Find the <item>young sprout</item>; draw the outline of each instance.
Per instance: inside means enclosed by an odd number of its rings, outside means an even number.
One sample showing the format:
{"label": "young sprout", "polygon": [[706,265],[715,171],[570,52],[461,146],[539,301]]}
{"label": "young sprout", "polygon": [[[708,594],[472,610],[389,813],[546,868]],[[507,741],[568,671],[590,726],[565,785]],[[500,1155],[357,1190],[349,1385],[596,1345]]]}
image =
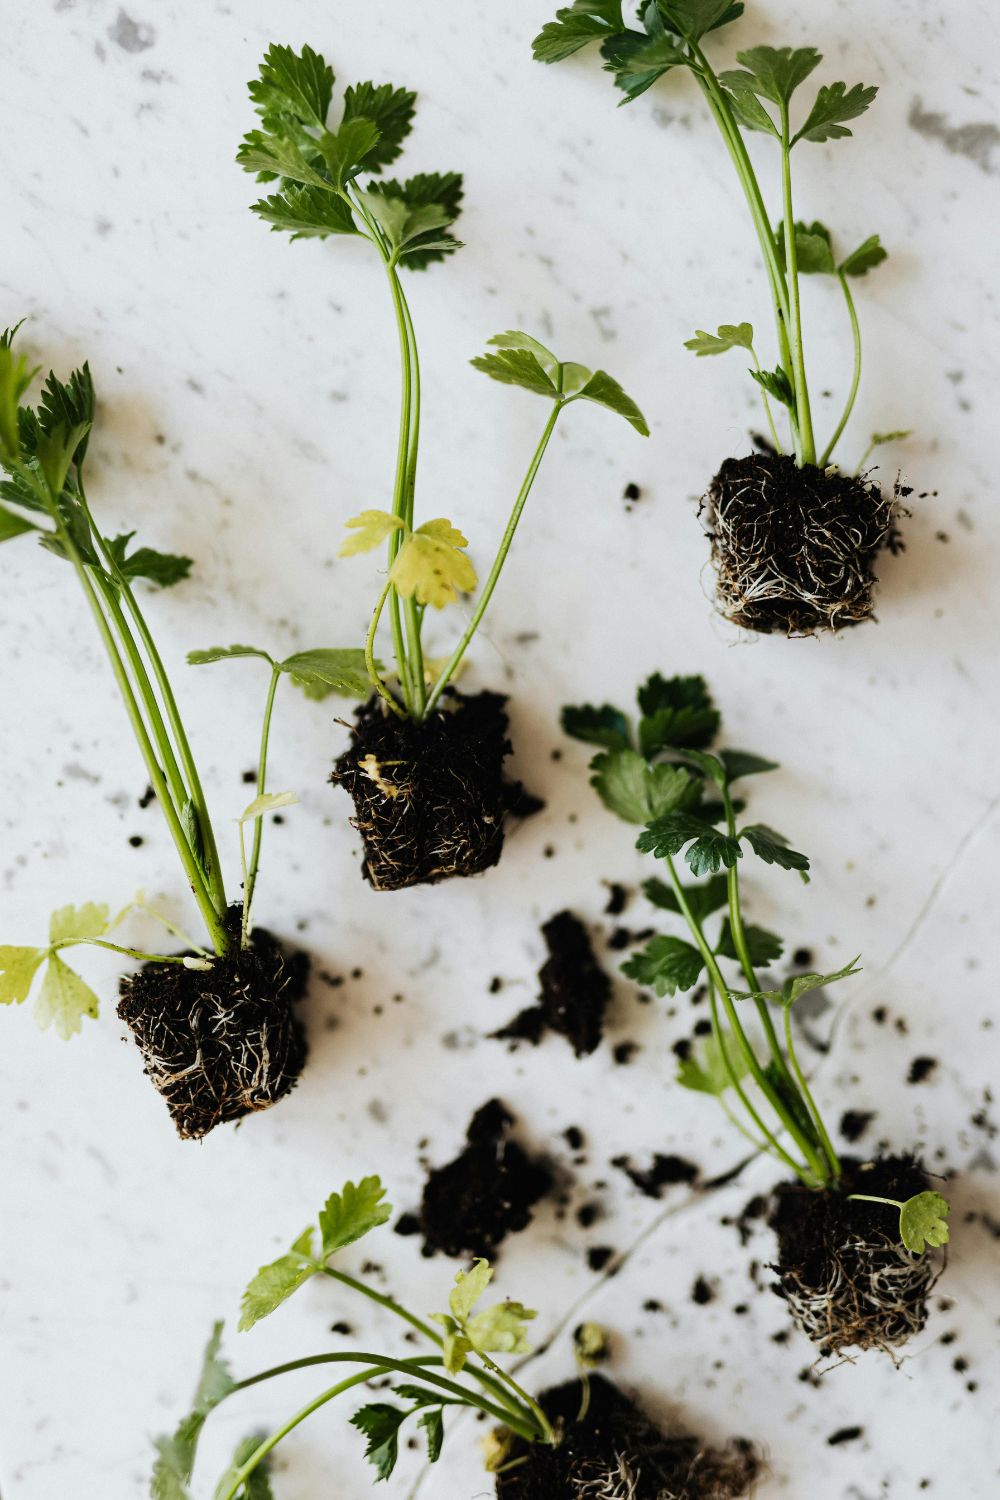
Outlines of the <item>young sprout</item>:
{"label": "young sprout", "polygon": [[[218,1121],[267,1105],[290,1087],[305,1055],[301,1027],[287,1009],[305,982],[292,982],[280,949],[268,935],[251,933],[251,905],[260,855],[263,815],[276,804],[263,793],[274,683],[266,707],[256,801],[240,821],[241,850],[244,821],[255,821],[252,856],[244,866],[243,901],[234,907],[227,894],[213,825],[195,758],[171,681],[137,595],[138,581],[168,588],[187,577],[192,560],[133,545],[134,533],[106,535],[95,518],[85,485],[85,462],[95,415],[94,386],[86,363],[64,382],[49,373],[36,408],[24,400],[37,372],[14,347],[15,328],[0,335],[0,465],[8,477],[0,483],[0,541],[34,534],[47,551],[71,564],[101,640],[156,798],[205,925],[204,942],[193,940],[140,900],[111,918],[108,907],[90,902],[54,912],[45,947],[0,947],[0,1003],[25,1002],[45,965],[34,1013],[42,1027],[52,1024],[64,1039],[80,1031],[83,1017],[97,1017],[99,998],[62,957],[71,946],[96,945],[145,962],[145,969],[122,980],[122,1018],[127,1020],[146,1056],[147,1070],[165,1097],[182,1135],[199,1135]],[[137,906],[185,942],[188,954],[149,953],[108,940],[108,934]],[[204,1039],[195,1034],[203,994],[228,1011],[226,1021]],[[240,1024],[245,1002],[251,1007],[270,995],[274,1028],[258,1015],[248,1033]],[[299,657],[274,668],[304,675],[321,669]],[[263,1065],[258,1044],[266,1040]]]}
{"label": "young sprout", "polygon": [[[794,477],[794,470],[827,471],[854,408],[861,379],[862,339],[852,285],[888,257],[877,235],[869,235],[845,255],[837,249],[828,226],[796,217],[791,166],[796,148],[851,137],[851,123],[868,109],[878,92],[874,86],[827,82],[799,109],[799,91],[823,61],[815,47],[754,46],[736,53],[738,67],[717,71],[710,58],[712,34],[743,15],[744,5],[730,0],[642,0],[637,25],[630,28],[622,0],[574,0],[534,38],[534,57],[544,63],[560,62],[596,41],[625,103],[631,103],[665,75],[684,69],[695,79],[733,165],[757,237],[775,321],[777,363],[762,366],[750,322],[722,323],[715,332],[698,329],[685,346],[700,358],[738,350],[749,362],[748,373],[759,389],[772,451],[755,459],[726,461],[709,491],[709,521],[724,613],[747,628],[801,633],[848,624],[871,616],[871,560],[891,540],[895,502],[879,503],[862,476],[845,474],[836,485],[814,474]],[[805,348],[800,282],[809,275],[833,280],[843,296],[853,344],[853,372],[841,413],[825,439],[816,435]],[[764,134],[778,152],[778,212],[772,216],[748,147],[747,133]],[[823,569],[823,547],[808,545],[805,561],[780,545],[782,535],[767,524],[768,511],[776,512],[787,537],[821,531],[835,564]],[[858,470],[876,445],[907,435],[899,432],[874,435]],[[789,425],[787,443],[780,435],[774,407],[783,408]],[[748,492],[761,501],[750,506]]]}
{"label": "young sprout", "polygon": [[[297,238],[354,237],[367,243],[384,272],[400,346],[401,403],[391,508],[366,510],[346,523],[352,532],[341,552],[345,557],[386,544],[388,572],[367,633],[366,657],[370,682],[392,712],[420,721],[433,712],[457,670],[490,600],[557,418],[566,405],[583,398],[619,412],[643,435],[648,432],[640,411],[610,376],[577,364],[565,364],[524,333],[505,333],[491,341],[501,352],[473,360],[473,365],[498,380],[517,385],[550,399],[552,408],[522,484],[494,562],[469,625],[446,663],[434,674],[428,669],[422,631],[427,606],[439,611],[476,587],[477,578],[463,533],[444,517],[417,523],[415,504],[422,404],[421,377],[415,330],[399,272],[424,270],[461,248],[451,231],[462,207],[463,183],[459,173],[422,173],[403,181],[381,175],[399,157],[412,125],[416,94],[390,84],[360,83],[346,89],[339,119],[330,120],[335,75],[322,56],[306,45],[298,55],[290,47],[271,45],[249,90],[262,125],[244,138],[236,160],[265,183],[277,179],[279,190],[253,204],[253,211],[274,229]],[[390,690],[374,658],[377,624],[388,609],[399,693]]]}
{"label": "young sprout", "polygon": [[400,1357],[364,1351],[326,1352],[294,1359],[237,1382],[220,1356],[222,1323],[216,1324],[208,1346],[193,1408],[171,1435],[159,1438],[151,1485],[152,1500],[188,1500],[200,1432],[209,1413],[224,1400],[263,1381],[306,1368],[343,1365],[351,1368],[269,1434],[244,1443],[214,1492],[218,1500],[232,1500],[252,1492],[252,1481],[287,1435],[328,1402],[375,1379],[389,1382],[393,1400],[370,1400],[349,1418],[365,1439],[365,1455],[381,1481],[389,1478],[397,1463],[401,1430],[412,1419],[421,1431],[430,1463],[437,1462],[445,1439],[445,1414],[465,1408],[487,1415],[503,1429],[529,1443],[555,1444],[557,1435],[541,1407],[495,1359],[529,1352],[525,1327],[537,1314],[512,1300],[479,1307],[494,1274],[485,1260],[477,1260],[469,1271],[458,1271],[445,1312],[423,1317],[334,1262],[342,1251],[388,1221],[392,1212],[379,1177],[369,1176],[329,1196],[315,1224],[298,1237],[286,1254],[258,1271],[243,1294],[239,1328],[248,1331],[315,1276],[327,1277],[393,1314],[422,1340],[424,1353]]}
{"label": "young sprout", "polygon": [[[689,936],[655,935],[623,965],[624,974],[662,997],[706,985],[712,1031],[701,1048],[680,1061],[677,1077],[683,1087],[716,1097],[736,1127],[760,1150],[769,1154],[813,1190],[840,1191],[843,1169],[797,1053],[792,1024],[792,1010],[805,994],[860,973],[858,958],[830,973],[795,973],[779,987],[765,985],[760,974],[781,958],[785,946],[778,934],[745,921],[741,868],[747,855],[808,880],[809,860],[771,827],[742,819],[745,803],[734,791],[735,783],[779,769],[773,761],[739,749],[712,750],[721,719],[701,676],[664,678],[655,673],[637,692],[640,717],[636,736],[625,714],[609,705],[565,707],[561,721],[568,735],[600,748],[591,762],[591,782],[604,804],[622,820],[643,827],[635,847],[659,860],[667,878],[652,877],[643,884],[644,895],[661,911],[681,919]],[[850,1192],[847,1198],[881,1202],[901,1209],[901,1242],[916,1254],[942,1242],[927,1213],[940,1214],[941,1195],[923,1192],[906,1203]],[[681,855],[695,881],[684,882],[677,861]],[[734,966],[740,979],[727,978],[726,965]],[[722,918],[713,931],[709,924],[719,912]]]}

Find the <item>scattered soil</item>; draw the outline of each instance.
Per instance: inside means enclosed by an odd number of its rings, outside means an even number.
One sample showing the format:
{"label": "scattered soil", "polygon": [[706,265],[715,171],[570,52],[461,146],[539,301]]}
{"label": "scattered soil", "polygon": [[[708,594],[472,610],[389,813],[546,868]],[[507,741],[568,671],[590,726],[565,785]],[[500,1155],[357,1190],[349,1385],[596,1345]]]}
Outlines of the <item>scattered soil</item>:
{"label": "scattered soil", "polygon": [[839,1128],[842,1138],[852,1144],[862,1136],[876,1116],[876,1111],[862,1111],[848,1110],[842,1115]]}
{"label": "scattered soil", "polygon": [[937,1060],[931,1057],[921,1056],[914,1059],[911,1064],[907,1078],[907,1083],[913,1085],[925,1082],[931,1075],[937,1067]]}
{"label": "scattered soil", "polygon": [[649,1167],[644,1169],[634,1166],[628,1156],[620,1156],[612,1159],[612,1165],[625,1173],[637,1188],[648,1198],[660,1199],[664,1188],[677,1184],[691,1184],[699,1177],[699,1169],[693,1163],[677,1155],[655,1153]]}
{"label": "scattered soil", "polygon": [[548,1029],[567,1037],[578,1057],[593,1053],[601,1042],[604,1015],[612,993],[611,981],[597,961],[587,929],[571,912],[562,911],[545,923],[541,930],[550,954],[539,972],[541,992],[538,1004],[523,1011],[506,1026],[493,1034],[498,1039],[526,1040],[536,1045]]}
{"label": "scattered soil", "polygon": [[497,1500],[727,1500],[747,1494],[763,1465],[750,1443],[738,1438],[722,1449],[709,1448],[696,1436],[667,1434],[606,1378],[596,1373],[590,1377],[590,1405],[583,1420],[577,1420],[583,1395],[580,1381],[572,1381],[543,1393],[540,1401],[550,1420],[564,1436],[558,1447],[531,1445],[515,1439],[508,1459],[518,1465],[496,1477]]}
{"label": "scattered soil", "polygon": [[330,781],[347,789],[355,804],[353,824],[362,836],[365,854],[363,875],[376,890],[394,890],[480,872],[498,863],[503,845],[505,814],[509,811],[525,816],[540,806],[519,784],[504,781],[503,764],[511,749],[504,696],[486,691],[470,697],[449,689],[443,696],[443,706],[422,724],[396,717],[376,695],[358,710],[348,750],[337,759]]}
{"label": "scattered soil", "polygon": [[779,1255],[775,1291],[787,1301],[794,1321],[825,1355],[851,1348],[895,1348],[926,1325],[929,1294],[940,1272],[941,1260],[931,1249],[918,1257],[905,1250],[898,1241],[898,1213],[886,1205],[847,1201],[851,1192],[869,1193],[902,1201],[932,1186],[922,1168],[912,1156],[882,1157],[867,1163],[843,1157],[840,1188],[816,1193],[795,1182],[779,1186],[769,1224],[778,1237]]}
{"label": "scattered soil", "polygon": [[741,626],[760,632],[802,636],[857,624],[872,617],[875,560],[884,548],[895,554],[903,545],[896,525],[903,513],[899,497],[910,492],[899,488],[886,495],[872,479],[808,465],[799,470],[791,456],[759,453],[725,460],[709,489],[706,504],[720,613]]}
{"label": "scattered soil", "polygon": [[511,1136],[514,1118],[498,1099],[493,1099],[478,1109],[468,1128],[465,1148],[450,1164],[430,1170],[423,1193],[418,1224],[424,1239],[424,1254],[440,1251],[449,1256],[473,1256],[491,1259],[507,1234],[522,1230],[531,1222],[533,1206],[554,1186],[551,1171],[542,1161],[532,1159]]}
{"label": "scattered soil", "polygon": [[267,1108],[292,1090],[305,1063],[307,1048],[304,1029],[293,1008],[306,992],[310,961],[304,953],[287,956],[278,941],[264,929],[254,929],[249,950],[239,948],[241,908],[233,906],[225,922],[235,941],[230,956],[217,960],[209,971],[191,970],[180,965],[150,962],[120,980],[117,1015],[128,1025],[142,1053],[147,1075],[164,1099],[181,1139],[199,1139],[218,1125]]}

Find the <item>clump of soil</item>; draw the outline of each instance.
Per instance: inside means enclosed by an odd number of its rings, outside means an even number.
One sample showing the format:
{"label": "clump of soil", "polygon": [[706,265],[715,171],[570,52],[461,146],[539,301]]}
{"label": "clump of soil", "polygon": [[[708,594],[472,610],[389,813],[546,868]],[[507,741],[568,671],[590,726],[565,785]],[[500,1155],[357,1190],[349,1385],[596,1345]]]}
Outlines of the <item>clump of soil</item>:
{"label": "clump of soil", "polygon": [[449,1256],[471,1256],[492,1259],[498,1246],[508,1234],[522,1230],[531,1222],[533,1206],[553,1187],[553,1177],[545,1163],[531,1158],[511,1136],[514,1118],[498,1099],[490,1100],[476,1112],[468,1128],[465,1148],[452,1162],[430,1171],[424,1188],[419,1215],[419,1228],[424,1237],[424,1254],[440,1251]]}
{"label": "clump of soil", "polygon": [[813,1191],[795,1182],[780,1185],[769,1223],[779,1239],[778,1282],[774,1290],[787,1301],[794,1321],[826,1356],[850,1348],[895,1349],[924,1327],[928,1313],[928,1296],[940,1272],[940,1259],[929,1249],[918,1257],[900,1245],[898,1212],[888,1205],[848,1201],[848,1195],[858,1191],[903,1201],[930,1188],[929,1178],[914,1158],[900,1155],[864,1163],[852,1158],[841,1158],[842,1176],[837,1190]]}
{"label": "clump of soil", "polygon": [[550,955],[539,972],[541,992],[538,1004],[523,1011],[506,1026],[492,1034],[499,1039],[527,1040],[536,1045],[547,1029],[567,1037],[577,1057],[593,1053],[602,1040],[604,1015],[612,993],[611,981],[598,962],[587,930],[581,921],[569,911],[562,911],[545,923],[541,930]]}
{"label": "clump of soil", "polygon": [[515,1440],[508,1461],[523,1461],[495,1478],[498,1500],[728,1500],[745,1495],[761,1471],[762,1463],[750,1443],[737,1438],[721,1449],[709,1448],[696,1436],[667,1434],[603,1375],[590,1376],[590,1405],[583,1419],[577,1421],[583,1391],[579,1381],[571,1381],[542,1394],[541,1405],[563,1439],[557,1448]]}
{"label": "clump of soil", "polygon": [[660,1199],[664,1188],[682,1183],[690,1186],[699,1176],[699,1167],[678,1155],[655,1153],[648,1168],[637,1168],[628,1156],[613,1157],[611,1164],[624,1172],[645,1197]]}
{"label": "clump of soil", "polygon": [[365,854],[363,875],[376,890],[393,890],[478,873],[497,864],[502,850],[505,812],[513,811],[525,816],[538,807],[519,784],[504,781],[503,762],[511,750],[504,696],[486,691],[470,697],[448,689],[439,708],[424,723],[397,717],[376,694],[357,712],[349,748],[337,759],[330,780],[348,790],[356,806],[353,824],[362,836]]}
{"label": "clump of soil", "polygon": [[150,962],[120,980],[117,1014],[128,1025],[142,1053],[147,1076],[164,1099],[181,1139],[199,1139],[218,1125],[267,1108],[293,1089],[308,1055],[304,1029],[293,1008],[305,995],[310,961],[304,953],[287,956],[278,941],[263,928],[252,931],[250,948],[240,948],[241,907],[233,906],[227,914],[226,926],[234,941],[233,949],[206,971],[188,969],[179,964]]}
{"label": "clump of soil", "polygon": [[903,547],[896,525],[902,514],[899,487],[887,494],[870,478],[810,465],[798,469],[791,455],[755,453],[742,458],[725,460],[711,484],[707,498],[708,528],[716,574],[719,612],[740,626],[759,632],[801,636],[858,624],[873,616],[874,565],[883,548],[895,553]]}

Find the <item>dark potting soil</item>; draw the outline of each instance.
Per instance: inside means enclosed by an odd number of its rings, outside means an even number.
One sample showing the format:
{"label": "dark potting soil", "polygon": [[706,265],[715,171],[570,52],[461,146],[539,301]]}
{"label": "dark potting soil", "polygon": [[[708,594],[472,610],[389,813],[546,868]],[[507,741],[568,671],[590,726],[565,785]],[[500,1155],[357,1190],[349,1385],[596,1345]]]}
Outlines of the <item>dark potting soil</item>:
{"label": "dark potting soil", "polygon": [[511,1136],[514,1118],[498,1099],[492,1099],[475,1113],[467,1132],[465,1148],[450,1164],[429,1171],[418,1216],[426,1255],[438,1250],[449,1256],[473,1256],[491,1259],[507,1234],[522,1230],[531,1222],[533,1206],[553,1187],[553,1176],[541,1160],[532,1159]]}
{"label": "dark potting soil", "polygon": [[363,875],[376,890],[393,890],[477,873],[497,864],[502,850],[506,812],[526,815],[538,807],[520,785],[504,781],[503,763],[510,750],[505,696],[485,691],[470,697],[449,689],[442,697],[442,707],[421,723],[395,716],[376,694],[357,712],[349,747],[336,761],[330,781],[347,789],[356,806],[353,823],[362,836],[365,854]]}
{"label": "dark potting soil", "polygon": [[655,1153],[648,1168],[635,1167],[628,1156],[613,1157],[611,1164],[624,1172],[645,1197],[660,1199],[665,1187],[683,1183],[689,1185],[698,1179],[699,1169],[693,1163],[677,1155]]}
{"label": "dark potting soil", "polygon": [[722,1449],[708,1448],[697,1436],[666,1434],[642,1409],[602,1375],[590,1376],[590,1405],[584,1418],[578,1421],[582,1394],[581,1382],[574,1380],[542,1394],[541,1403],[549,1419],[563,1435],[558,1447],[531,1445],[515,1438],[508,1461],[525,1460],[496,1478],[497,1500],[595,1500],[601,1496],[646,1500],[722,1500],[745,1495],[761,1471],[761,1462],[750,1443],[738,1438]]}
{"label": "dark potting soil", "polygon": [[253,930],[249,949],[240,949],[241,907],[233,906],[225,923],[235,942],[232,951],[206,971],[188,969],[179,964],[150,962],[120,980],[117,1014],[128,1025],[142,1053],[147,1076],[164,1099],[181,1139],[199,1139],[218,1125],[267,1108],[293,1089],[308,1055],[304,1029],[293,1008],[305,993],[310,969],[307,954],[287,955],[277,940],[263,928]]}
{"label": "dark potting soil", "polygon": [[896,554],[903,546],[896,524],[902,513],[900,488],[886,495],[872,479],[810,465],[798,469],[792,456],[756,453],[725,460],[710,486],[706,503],[720,612],[739,625],[758,632],[800,636],[857,624],[872,617],[876,558],[884,548]]}
{"label": "dark potting soil", "polygon": [[916,1257],[899,1245],[899,1212],[887,1205],[849,1200],[848,1194],[859,1192],[903,1201],[932,1187],[925,1172],[911,1155],[864,1161],[842,1156],[842,1175],[838,1189],[814,1192],[797,1183],[784,1183],[776,1189],[775,1204],[768,1221],[778,1240],[778,1284],[773,1289],[787,1301],[796,1322],[825,1355],[849,1348],[892,1348],[903,1343],[926,1324],[928,1295],[939,1272],[939,1263],[931,1249]]}
{"label": "dark potting soil", "polygon": [[541,928],[550,955],[539,972],[541,991],[539,1003],[523,1011],[507,1025],[492,1035],[499,1039],[526,1040],[536,1045],[547,1029],[565,1036],[578,1057],[593,1053],[602,1039],[604,1015],[612,993],[611,981],[598,962],[586,926],[568,910],[551,917]]}

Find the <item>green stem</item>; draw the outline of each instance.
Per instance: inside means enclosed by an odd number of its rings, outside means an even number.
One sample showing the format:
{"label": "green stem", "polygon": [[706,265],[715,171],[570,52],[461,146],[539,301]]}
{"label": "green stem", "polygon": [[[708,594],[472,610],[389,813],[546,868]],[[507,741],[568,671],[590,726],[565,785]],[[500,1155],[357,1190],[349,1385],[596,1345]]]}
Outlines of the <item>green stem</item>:
{"label": "green stem", "polygon": [[801,308],[791,182],[789,110],[787,100],[780,105],[784,241],[791,305],[792,329],[792,350],[796,399],[797,433],[796,457],[800,466],[816,463],[816,451],[804,358],[801,316]]}
{"label": "green stem", "polygon": [[816,1185],[809,1175],[823,1177],[815,1170],[813,1149],[788,1111],[762,1069],[752,1046],[744,1031],[735,1006],[712,949],[688,903],[671,857],[665,855],[665,861],[680,909],[694,937],[711,979],[716,986],[726,1012],[727,1020],[753,1079],[803,1154],[808,1165],[804,1167],[798,1163],[784,1150],[753,1108],[744,1092],[740,1089],[740,1096],[755,1125],[781,1160],[810,1186]]}
{"label": "green stem", "polygon": [[699,47],[691,44],[692,69],[719,127],[743,188],[757,234],[772,295],[779,345],[781,365],[791,377],[791,356],[788,335],[790,308],[786,279],[778,260],[769,219],[757,178],[744,141],[728,100],[709,62]]}
{"label": "green stem", "polygon": [[162,963],[184,964],[184,957],[177,955],[153,954],[97,938],[77,938],[62,940],[50,946],[47,952],[54,953],[64,948],[83,945],[94,946],[125,955],[143,961]]}
{"label": "green stem", "polygon": [[843,290],[851,326],[853,349],[853,370],[852,381],[845,407],[838,424],[819,461],[820,467],[825,467],[830,461],[834,450],[845,428],[853,410],[860,383],[862,363],[862,345],[860,327],[855,304],[846,276],[843,271],[838,270],[838,279]]}
{"label": "green stem", "polygon": [[536,1421],[542,1441],[548,1445],[555,1446],[557,1442],[556,1433],[540,1405],[510,1374],[497,1365],[486,1353],[475,1351],[487,1370],[503,1381],[530,1410]]}
{"label": "green stem", "polygon": [[[727,872],[727,885],[730,926],[739,963],[750,990],[756,994],[761,988],[753,967],[746,938],[742,915],[739,887],[738,867],[734,864]],[[772,1058],[786,1077],[788,1071],[766,1002],[758,998],[754,1002],[761,1022]],[[728,837],[735,840],[737,836],[736,823],[728,782],[721,789],[726,816]]]}
{"label": "green stem", "polygon": [[901,1201],[892,1199],[876,1195],[872,1195],[854,1193],[847,1195],[847,1201],[869,1201],[895,1207],[900,1210],[906,1205]]}
{"label": "green stem", "polygon": [[[395,266],[390,262],[387,267],[399,335],[402,372],[402,398],[403,408],[392,513],[398,515],[411,530],[415,477],[410,468],[411,455],[415,464],[418,435],[415,429],[419,414],[419,395],[415,395],[415,386],[420,374],[415,368],[415,352],[411,343],[408,311]],[[406,633],[410,697],[409,705],[414,718],[423,717],[426,700],[426,690],[420,628],[416,600],[412,597],[401,600]],[[389,541],[390,567],[398,553],[401,543],[401,534],[398,529],[393,531]]]}
{"label": "green stem", "polygon": [[452,655],[436,681],[427,703],[427,714],[433,710],[445,688],[457,669],[486,611],[510,549],[522,513],[562,408],[568,401],[556,400],[554,404],[541,438],[536,448],[512,511],[491,570],[469,623]]}
{"label": "green stem", "polygon": [[839,1178],[841,1170],[839,1158],[833,1146],[798,1059],[793,1038],[791,1024],[791,1006],[785,1006],[784,1011],[784,1027],[788,1057],[800,1090],[816,1126],[825,1155],[834,1181]]}
{"label": "green stem", "polygon": [[[256,797],[265,795],[270,728],[276,693],[281,674],[281,667],[276,663],[272,663],[272,671],[265,704],[259,753],[256,789]],[[263,818],[257,818],[248,872],[246,876],[244,891],[244,927],[248,925],[249,911],[252,903],[258,872],[263,834]]]}
{"label": "green stem", "polygon": [[57,499],[44,482],[40,483],[28,466],[22,466],[21,473],[40,496],[55,525],[61,544],[78,577],[102,641],[151,782],[217,954],[224,957],[231,944],[180,821],[163,772],[158,761],[128,675],[107,619],[102,610],[91,572],[87,568],[60,512]]}
{"label": "green stem", "polygon": [[719,1017],[717,991],[713,980],[709,976],[708,983],[712,1032],[720,1053],[730,1084],[746,1111],[766,1136],[767,1140],[758,1140],[743,1124],[729,1107],[723,1095],[719,1096],[720,1102],[730,1121],[756,1149],[771,1154],[775,1139],[766,1129],[742,1088],[738,1074],[729,1054],[724,1031]]}
{"label": "green stem", "polygon": [[[763,404],[773,444],[776,452],[781,455],[783,449],[778,437],[771,406],[767,391],[760,387],[758,387]],[[761,366],[755,350],[751,343],[750,350],[756,372],[761,374]]]}
{"label": "green stem", "polygon": [[249,945],[249,903],[247,894],[249,883],[249,878],[245,839],[244,824],[239,820],[238,825],[238,835],[244,895],[242,904],[241,925],[241,948],[246,949]]}
{"label": "green stem", "polygon": [[[386,686],[379,674],[375,659],[375,641],[378,624],[386,602],[392,588],[391,581],[387,580],[374,609],[365,644],[365,659],[369,678],[379,695],[399,717],[405,718],[406,714]],[[401,678],[401,687],[405,688]]]}
{"label": "green stem", "polygon": [[99,544],[107,566],[115,580],[132,618],[156,680],[187,782],[190,797],[197,814],[202,835],[208,882],[221,915],[227,910],[227,901],[214,829],[194,756],[183,723],[167,671],[130,583],[121,571],[103,536],[94,523],[81,479],[78,475],[81,502]]}

